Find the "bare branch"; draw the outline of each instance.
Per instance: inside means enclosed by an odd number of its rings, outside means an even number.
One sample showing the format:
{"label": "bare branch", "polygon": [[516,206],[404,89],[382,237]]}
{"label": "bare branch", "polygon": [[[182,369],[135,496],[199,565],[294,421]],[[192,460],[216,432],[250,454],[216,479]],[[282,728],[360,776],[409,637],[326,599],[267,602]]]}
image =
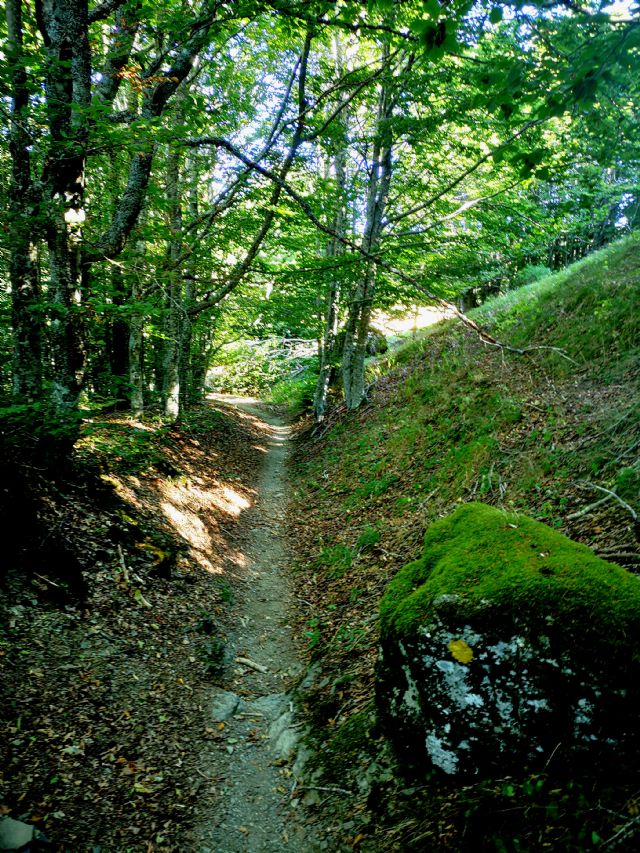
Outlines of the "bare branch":
{"label": "bare branch", "polygon": [[120,8],[116,11],[115,30],[112,37],[111,45],[102,70],[102,78],[95,90],[93,101],[103,104],[111,104],[120,88],[123,78],[121,72],[128,62],[139,27],[138,14],[141,4],[136,0],[126,11]]}
{"label": "bare branch", "polygon": [[[285,179],[294,161],[298,149],[303,141],[304,115],[307,108],[306,91],[307,68],[313,33],[309,30],[306,36],[303,51],[296,67],[299,67],[298,82],[298,112],[296,122],[296,129],[284,161],[278,175],[274,175],[274,185],[261,227],[244,257],[232,270],[223,286],[217,291],[205,294],[199,303],[189,310],[189,315],[195,315],[220,302],[236,288],[248,272],[270,229],[276,214],[276,207],[286,183]],[[247,158],[243,161],[248,168],[261,172],[267,171],[256,162]]]}
{"label": "bare branch", "polygon": [[[118,255],[122,250],[138,218],[146,194],[154,156],[154,146],[150,143],[145,150],[134,154],[130,166],[127,186],[119,201],[109,229],[97,240],[93,250],[86,251],[82,263],[87,264]],[[175,58],[171,67],[161,78],[151,90],[145,93],[141,115],[143,119],[152,119],[162,115],[168,101],[192,70],[195,59],[209,41],[209,28],[215,18],[211,15],[197,19],[190,28],[191,35]],[[208,3],[204,0],[203,8],[207,9]]]}
{"label": "bare branch", "polygon": [[588,481],[580,481],[577,485],[583,485],[601,492],[617,501],[632,517],[636,521],[638,520],[638,516],[635,510],[614,491]]}
{"label": "bare branch", "polygon": [[408,210],[389,218],[389,223],[395,223],[413,214],[421,211],[431,206],[437,201],[461,183],[467,177],[474,172],[497,152],[503,150],[519,137],[532,127],[542,123],[543,119],[532,119],[521,128],[513,134],[503,143],[490,151],[465,170],[456,178],[424,202],[421,203]]}
{"label": "bare branch", "polygon": [[[547,346],[534,346],[523,348],[518,348],[496,339],[453,303],[435,294],[423,285],[417,279],[383,260],[380,255],[369,251],[322,222],[316,215],[309,204],[283,177],[252,160],[229,141],[221,137],[207,136],[183,140],[183,144],[189,147],[212,145],[226,150],[246,165],[268,178],[294,200],[314,226],[340,243],[421,292],[432,303],[442,308],[461,321],[463,325],[476,333],[482,342],[500,349],[522,355],[541,350],[553,351],[570,361],[574,361],[559,348]],[[203,310],[211,304],[217,304],[213,302],[195,307],[194,313]],[[224,298],[233,288],[224,287],[219,298]],[[250,262],[244,267],[243,274],[249,269]]]}

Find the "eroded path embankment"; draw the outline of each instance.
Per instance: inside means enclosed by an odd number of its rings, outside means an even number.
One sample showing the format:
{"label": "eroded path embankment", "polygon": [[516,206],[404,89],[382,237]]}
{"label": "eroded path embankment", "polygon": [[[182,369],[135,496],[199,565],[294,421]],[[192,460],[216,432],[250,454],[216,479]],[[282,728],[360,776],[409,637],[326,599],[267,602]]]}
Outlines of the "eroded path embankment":
{"label": "eroded path embankment", "polygon": [[236,408],[242,414],[256,420],[263,434],[264,465],[257,479],[257,500],[247,519],[249,532],[243,548],[243,559],[234,593],[237,597],[236,614],[237,622],[223,687],[213,688],[208,712],[215,735],[211,752],[202,756],[201,774],[216,786],[210,806],[203,802],[193,848],[201,853],[278,853],[282,851],[311,852],[321,848],[316,830],[304,817],[296,792],[296,764],[298,741],[305,722],[297,717],[289,688],[304,674],[304,663],[296,651],[290,627],[291,594],[286,572],[288,560],[284,526],[285,484],[289,429],[280,419],[246,398],[216,397],[217,401]]}

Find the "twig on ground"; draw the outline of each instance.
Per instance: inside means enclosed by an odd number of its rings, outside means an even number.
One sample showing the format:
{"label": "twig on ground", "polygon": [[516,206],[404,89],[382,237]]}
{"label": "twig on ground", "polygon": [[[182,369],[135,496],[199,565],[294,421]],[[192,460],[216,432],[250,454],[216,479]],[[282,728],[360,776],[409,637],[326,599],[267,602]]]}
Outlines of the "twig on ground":
{"label": "twig on ground", "polygon": [[634,520],[634,521],[638,521],[638,516],[635,510],[614,491],[587,481],[580,481],[577,485],[584,485],[606,494],[616,500],[623,508],[627,510]]}
{"label": "twig on ground", "polygon": [[609,848],[614,847],[626,840],[637,831],[638,824],[640,823],[640,814],[631,820],[618,830],[615,834],[602,843],[602,848]]}
{"label": "twig on ground", "polygon": [[118,544],[117,548],[118,548],[119,559],[122,570],[123,576],[126,582],[129,583],[129,574],[128,569],[126,565],[123,551],[121,545]]}
{"label": "twig on ground", "polygon": [[567,520],[574,520],[586,515],[592,511],[599,506],[611,499],[612,495],[606,495],[606,496],[592,503],[587,505],[580,510],[567,515]]}
{"label": "twig on ground", "polygon": [[216,781],[214,777],[207,776],[206,774],[202,772],[199,768],[195,768],[196,772],[203,778],[208,781]]}
{"label": "twig on ground", "polygon": [[60,588],[60,585],[54,582],[42,575],[34,571],[34,575],[53,587]]}
{"label": "twig on ground", "polygon": [[269,668],[252,660],[244,657],[237,657],[235,662],[241,664],[261,673],[267,673]]}
{"label": "twig on ground", "polygon": [[353,791],[337,787],[329,786],[312,786],[304,785],[306,786],[301,786],[296,789],[298,791],[313,791],[311,790],[333,793],[338,793],[353,796]]}
{"label": "twig on ground", "polygon": [[621,453],[615,458],[614,462],[616,462],[623,458],[627,456],[635,450],[640,446],[640,438],[638,441],[634,442],[631,446]]}

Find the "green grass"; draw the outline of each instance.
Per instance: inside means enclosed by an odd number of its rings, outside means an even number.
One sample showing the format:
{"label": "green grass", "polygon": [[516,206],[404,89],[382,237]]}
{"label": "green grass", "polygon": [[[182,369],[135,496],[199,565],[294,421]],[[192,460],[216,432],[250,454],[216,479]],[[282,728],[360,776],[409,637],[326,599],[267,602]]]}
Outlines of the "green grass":
{"label": "green grass", "polygon": [[298,416],[311,408],[317,380],[317,375],[314,370],[308,369],[300,376],[280,380],[272,386],[267,395],[266,402],[275,405],[285,405],[292,416]]}
{"label": "green grass", "polygon": [[[114,473],[137,474],[149,470],[158,465],[166,468],[167,462],[163,449],[169,439],[169,427],[160,423],[144,428],[140,428],[125,422],[94,421],[84,426],[82,436],[77,445],[77,452],[81,457],[86,456],[98,460],[101,467]],[[166,472],[171,475],[178,472],[173,470]]]}
{"label": "green grass", "polygon": [[[640,354],[640,234],[634,234],[595,253],[557,273],[487,302],[471,314],[474,319],[491,327],[494,333],[506,337],[516,346],[526,347],[537,344],[559,347],[580,364],[604,361],[614,365],[612,376],[627,368]],[[565,361],[564,371],[571,369]]]}
{"label": "green grass", "polygon": [[[329,482],[341,494],[344,507],[353,510],[393,503],[387,514],[410,512],[420,494],[437,491],[441,505],[472,497],[506,501],[510,508],[529,512],[557,527],[562,524],[563,497],[553,485],[562,480],[592,480],[620,488],[639,512],[637,453],[617,458],[637,437],[640,409],[632,392],[603,405],[587,390],[576,411],[565,409],[562,392],[545,399],[545,384],[575,380],[605,386],[640,375],[640,237],[633,235],[558,273],[496,299],[474,312],[475,319],[487,325],[494,335],[519,347],[543,347],[524,356],[483,348],[474,337],[450,321],[433,328],[376,367],[392,372],[401,365],[403,372],[384,408],[374,407],[363,423],[339,423],[327,436],[326,449],[316,468],[330,470]],[[572,361],[566,359],[546,347],[561,348]],[[308,463],[306,475],[312,478],[315,463]],[[536,383],[542,383],[541,399],[536,399]],[[595,431],[599,440],[588,440]]]}

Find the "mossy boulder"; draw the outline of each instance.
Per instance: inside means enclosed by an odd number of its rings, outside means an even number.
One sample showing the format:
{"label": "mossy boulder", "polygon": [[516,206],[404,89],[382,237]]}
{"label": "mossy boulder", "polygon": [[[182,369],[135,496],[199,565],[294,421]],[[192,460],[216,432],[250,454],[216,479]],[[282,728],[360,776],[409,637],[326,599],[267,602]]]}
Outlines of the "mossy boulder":
{"label": "mossy boulder", "polygon": [[435,766],[449,774],[472,775],[548,766],[568,760],[631,762],[640,750],[640,579],[594,556],[590,550],[537,521],[471,502],[428,528],[421,558],[403,568],[389,586],[381,602],[381,646],[376,689],[379,714],[384,730],[410,765],[428,768]]}

